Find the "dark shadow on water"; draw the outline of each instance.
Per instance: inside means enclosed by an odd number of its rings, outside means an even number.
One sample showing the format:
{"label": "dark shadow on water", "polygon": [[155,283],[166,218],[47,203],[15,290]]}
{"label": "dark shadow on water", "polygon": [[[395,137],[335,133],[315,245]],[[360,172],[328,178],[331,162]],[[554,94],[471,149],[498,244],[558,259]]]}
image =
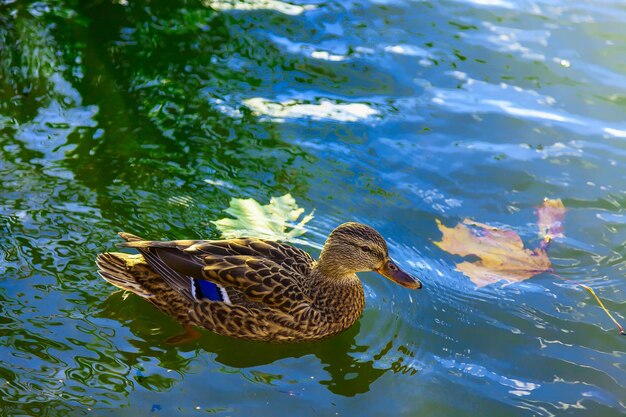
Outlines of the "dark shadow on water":
{"label": "dark shadow on water", "polygon": [[[374,368],[374,361],[370,360],[362,361],[355,358],[353,354],[365,351],[369,347],[357,345],[356,338],[360,329],[359,322],[342,334],[316,343],[298,344],[279,344],[243,341],[215,335],[209,333],[201,339],[198,344],[200,348],[206,351],[216,353],[216,360],[225,365],[237,368],[246,368],[269,364],[287,358],[296,358],[314,354],[320,361],[324,369],[329,375],[329,379],[318,382],[326,386],[328,390],[336,394],[349,397],[369,391],[371,384],[388,370]],[[242,355],[242,351],[254,352],[254,355]],[[182,346],[180,350],[184,350],[188,347]]]}
{"label": "dark shadow on water", "polygon": [[[211,9],[196,1],[169,2],[155,1],[147,5],[131,2],[125,6],[113,2],[91,1],[75,3],[63,2],[46,13],[37,12],[25,2],[15,2],[16,15],[0,16],[0,37],[15,44],[10,48],[0,48],[0,111],[16,121],[4,125],[2,132],[8,139],[16,136],[16,126],[30,122],[50,102],[58,106],[61,117],[67,117],[66,109],[89,110],[86,119],[75,122],[81,124],[54,146],[64,151],[55,156],[55,168],[70,173],[74,184],[84,185],[96,197],[88,204],[97,206],[103,219],[135,233],[163,234],[175,228],[178,237],[197,237],[208,232],[199,219],[214,218],[232,197],[246,196],[262,200],[289,192],[295,195],[306,195],[314,159],[300,147],[284,141],[275,125],[261,120],[240,102],[247,95],[262,94],[262,87],[284,76],[282,68],[291,66],[286,57],[269,44],[251,35],[246,23],[235,17]],[[183,204],[169,203],[171,198],[182,198]],[[55,135],[55,127],[48,126],[51,135]]]}
{"label": "dark shadow on water", "polygon": [[[198,222],[224,209],[232,197],[252,197],[259,200],[288,192],[303,195],[308,187],[312,159],[302,148],[283,141],[275,125],[261,121],[242,104],[229,110],[229,99],[255,90],[283,67],[285,58],[274,49],[249,34],[238,19],[191,1],[174,4],[166,1],[155,1],[148,8],[131,2],[126,8],[112,2],[87,2],[78,7],[79,12],[90,23],[78,29],[75,39],[86,41],[83,51],[84,78],[74,85],[87,103],[98,106],[97,127],[70,139],[75,146],[70,157],[63,161],[76,178],[98,194],[97,201],[103,217],[135,233],[159,233],[175,227],[178,237],[193,237],[205,232]],[[188,208],[172,204],[164,208],[163,202],[175,197],[193,198]],[[245,69],[232,65],[239,60]],[[266,66],[271,63],[272,71],[267,75]]]}

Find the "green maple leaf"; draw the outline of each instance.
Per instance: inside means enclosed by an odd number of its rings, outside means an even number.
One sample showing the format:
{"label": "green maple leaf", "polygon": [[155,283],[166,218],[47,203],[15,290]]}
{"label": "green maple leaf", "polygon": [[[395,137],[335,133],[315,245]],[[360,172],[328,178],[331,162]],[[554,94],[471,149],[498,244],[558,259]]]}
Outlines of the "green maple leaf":
{"label": "green maple leaf", "polygon": [[230,199],[229,208],[224,211],[233,218],[223,218],[212,222],[218,229],[224,239],[242,237],[256,237],[265,239],[286,241],[293,240],[306,232],[304,225],[313,218],[313,212],[306,215],[298,222],[305,210],[297,205],[296,200],[289,194],[279,197],[272,197],[269,204],[262,205],[253,199]]}

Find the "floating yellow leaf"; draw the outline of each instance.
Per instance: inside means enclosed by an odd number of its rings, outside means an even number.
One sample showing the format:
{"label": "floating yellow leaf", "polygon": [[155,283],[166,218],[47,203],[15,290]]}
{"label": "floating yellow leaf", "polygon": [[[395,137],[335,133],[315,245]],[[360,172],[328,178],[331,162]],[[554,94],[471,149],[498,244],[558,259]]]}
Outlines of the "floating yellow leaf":
{"label": "floating yellow leaf", "polygon": [[454,228],[449,228],[443,225],[437,219],[437,225],[443,236],[441,241],[434,243],[441,248],[450,253],[462,256],[478,256],[478,260],[473,262],[467,261],[457,264],[457,269],[469,277],[476,285],[480,287],[503,280],[514,282],[522,281],[540,273],[551,270],[551,264],[546,252],[540,248],[533,250],[524,248],[522,240],[515,232],[498,228],[466,219],[461,223],[457,224]]}

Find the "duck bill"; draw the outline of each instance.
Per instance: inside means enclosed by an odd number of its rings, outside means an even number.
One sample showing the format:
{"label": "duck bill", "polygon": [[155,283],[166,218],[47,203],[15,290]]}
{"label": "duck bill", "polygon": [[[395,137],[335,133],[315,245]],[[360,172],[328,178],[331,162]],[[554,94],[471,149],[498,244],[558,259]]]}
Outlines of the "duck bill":
{"label": "duck bill", "polygon": [[377,272],[385,277],[398,284],[404,287],[411,289],[422,289],[422,283],[416,278],[400,269],[392,260],[388,260],[388,261],[384,263],[382,267],[377,270]]}

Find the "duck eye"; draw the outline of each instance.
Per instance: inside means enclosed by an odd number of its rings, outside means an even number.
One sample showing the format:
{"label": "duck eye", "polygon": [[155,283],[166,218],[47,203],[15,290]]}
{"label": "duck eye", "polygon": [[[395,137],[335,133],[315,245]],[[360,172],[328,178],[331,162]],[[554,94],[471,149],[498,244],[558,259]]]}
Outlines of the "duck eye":
{"label": "duck eye", "polygon": [[360,249],[365,252],[371,252],[371,248],[368,246],[364,246],[366,245],[362,246],[361,245]]}

